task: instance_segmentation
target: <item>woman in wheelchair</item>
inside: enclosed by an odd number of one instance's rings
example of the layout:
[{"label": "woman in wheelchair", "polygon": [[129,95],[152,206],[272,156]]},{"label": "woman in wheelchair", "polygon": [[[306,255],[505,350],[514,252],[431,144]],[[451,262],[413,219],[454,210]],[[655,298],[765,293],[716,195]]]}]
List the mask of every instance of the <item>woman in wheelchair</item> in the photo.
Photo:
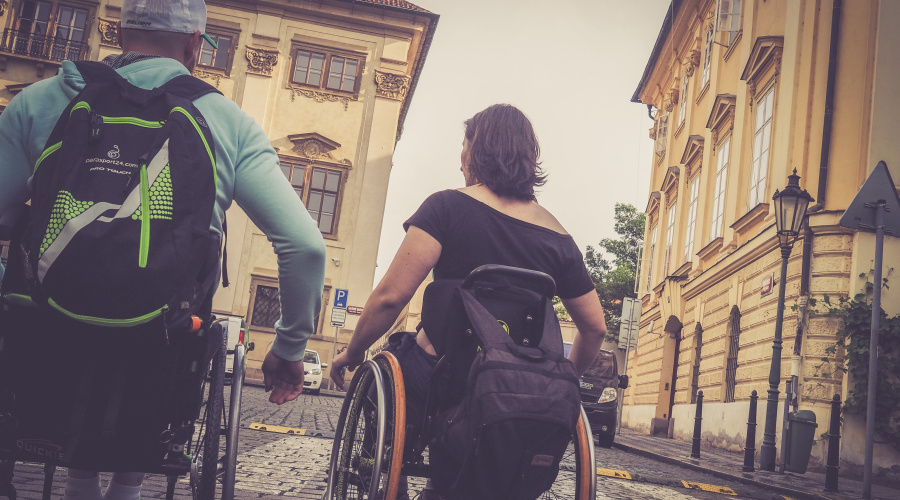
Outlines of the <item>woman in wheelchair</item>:
[{"label": "woman in wheelchair", "polygon": [[[582,254],[572,238],[552,214],[536,202],[535,189],[547,181],[539,160],[539,146],[530,121],[520,110],[506,103],[487,107],[465,122],[465,136],[462,144],[461,165],[466,187],[438,192],[429,197],[404,224],[406,235],[388,270],[368,300],[348,347],[332,364],[331,377],[338,386],[343,387],[345,370],[355,368],[364,362],[366,350],[387,331],[432,269],[436,280],[461,280],[481,265],[496,264],[539,271],[550,275],[557,284],[556,292],[579,329],[569,357],[578,376],[587,369],[596,355],[606,334],[604,314],[592,281],[585,267]],[[414,333],[396,334],[385,349],[395,355],[401,365],[406,394],[407,421],[414,424],[423,418],[430,376],[448,340],[425,327]]]}]

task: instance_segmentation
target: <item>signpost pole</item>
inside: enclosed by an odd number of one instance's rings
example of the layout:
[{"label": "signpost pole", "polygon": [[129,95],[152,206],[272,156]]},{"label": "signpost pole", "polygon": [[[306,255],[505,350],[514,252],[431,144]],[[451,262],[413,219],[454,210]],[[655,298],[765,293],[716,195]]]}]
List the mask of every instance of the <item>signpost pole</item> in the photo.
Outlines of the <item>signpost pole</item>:
[{"label": "signpost pole", "polygon": [[883,247],[885,234],[896,236],[900,235],[900,200],[886,163],[880,160],[840,219],[840,226],[875,233],[874,279],[869,353],[870,355],[867,392],[865,449],[863,483],[863,498],[871,499],[874,444],[874,432],[877,394],[877,369],[881,306],[881,289],[883,285]]},{"label": "signpost pole", "polygon": [[[334,335],[333,347],[332,352],[331,361],[332,365],[336,356],[336,351],[337,339],[339,331],[340,326],[335,326]],[[336,388],[335,382],[329,377],[329,379],[332,390],[335,390]]]},{"label": "signpost pole", "polygon": [[875,236],[876,234],[874,265],[874,280],[869,351],[869,371],[867,392],[865,456],[864,461],[863,498],[870,500],[872,488],[872,476],[874,445],[874,435],[876,403],[877,366],[881,309],[881,299],[885,210],[886,205],[885,200],[879,200],[875,203],[866,205],[875,210]]},{"label": "signpost pole", "polygon": [[[348,289],[335,289],[335,299],[332,311],[331,325],[335,327],[331,360],[332,365],[336,356],[338,336],[340,327],[344,326],[346,319],[346,312],[349,293]],[[329,377],[331,389],[336,389],[336,385]]]},{"label": "signpost pole", "polygon": [[[625,350],[625,358],[623,370],[623,375],[627,375],[629,354],[636,337],[640,322],[640,306],[641,302],[637,299],[625,297],[623,301],[623,308],[620,320],[621,324],[620,329],[620,338],[619,347],[622,348],[622,335],[626,333],[626,338],[624,346]],[[624,390],[616,390],[619,395],[618,400],[618,409],[617,416],[616,435],[620,434],[621,425],[622,411],[624,404]]]},{"label": "signpost pole", "polygon": [[[628,363],[632,337],[633,333],[632,330],[634,326],[633,322],[629,320],[628,339],[626,342],[625,359],[623,370],[623,375],[627,375]],[[616,434],[620,435],[621,425],[622,411],[624,404],[624,390],[621,390],[618,405]]]}]

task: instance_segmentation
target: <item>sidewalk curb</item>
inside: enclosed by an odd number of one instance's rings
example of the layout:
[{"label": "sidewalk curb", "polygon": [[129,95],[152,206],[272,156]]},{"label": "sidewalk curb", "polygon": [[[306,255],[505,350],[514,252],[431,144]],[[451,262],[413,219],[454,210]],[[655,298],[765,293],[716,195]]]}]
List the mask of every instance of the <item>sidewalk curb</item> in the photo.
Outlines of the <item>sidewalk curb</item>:
[{"label": "sidewalk curb", "polygon": [[738,475],[717,469],[706,467],[681,459],[654,452],[636,446],[614,441],[613,446],[628,452],[658,460],[670,464],[709,474],[720,478],[766,489],[796,498],[811,500],[843,500],[847,498],[839,494],[818,494],[771,484],[743,475]]}]

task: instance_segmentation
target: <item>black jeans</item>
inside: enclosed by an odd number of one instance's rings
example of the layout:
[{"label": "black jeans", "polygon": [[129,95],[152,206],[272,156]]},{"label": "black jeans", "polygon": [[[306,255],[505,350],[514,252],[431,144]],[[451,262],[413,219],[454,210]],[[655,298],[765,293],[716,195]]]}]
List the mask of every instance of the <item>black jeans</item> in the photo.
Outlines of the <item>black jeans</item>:
[{"label": "black jeans", "polygon": [[399,361],[403,375],[406,396],[407,450],[412,443],[411,438],[420,434],[424,422],[426,402],[430,385],[431,375],[438,360],[436,356],[430,355],[417,345],[415,332],[398,332],[390,336],[388,344],[384,350],[393,354]]}]

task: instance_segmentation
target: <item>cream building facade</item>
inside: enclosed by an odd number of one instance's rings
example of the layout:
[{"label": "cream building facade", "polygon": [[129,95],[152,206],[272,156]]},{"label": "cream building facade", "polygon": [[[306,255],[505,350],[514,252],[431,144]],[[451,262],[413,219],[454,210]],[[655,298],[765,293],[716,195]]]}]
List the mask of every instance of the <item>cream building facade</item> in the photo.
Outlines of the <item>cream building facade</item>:
[{"label": "cream building facade", "polygon": [[[217,41],[218,50],[204,42],[194,74],[212,84],[259,122],[278,152],[283,170],[322,231],[327,247],[324,299],[315,334],[307,347],[317,351],[325,364],[350,338],[358,315],[349,314],[343,327],[332,327],[329,321],[336,289],[349,290],[349,306],[362,306],[372,290],[381,226],[393,156],[439,17],[404,0],[324,0],[313,2],[240,0],[208,0],[207,32]],[[120,50],[116,43],[116,21],[121,17],[121,0],[0,0],[0,22],[4,28],[0,49],[0,109],[26,85],[55,74],[63,60],[99,60]],[[227,213],[227,270],[231,286],[218,290],[213,305],[216,315],[244,317],[256,349],[248,355],[248,380],[261,380],[260,365],[274,338],[274,323],[280,315],[276,259],[270,242],[235,204]]]},{"label": "cream building facade", "polygon": [[[632,101],[647,105],[656,123],[649,133],[655,144],[639,292],[642,302],[641,332],[637,349],[629,355],[631,384],[626,393],[622,425],[679,439],[692,439],[696,392],[704,392],[703,441],[739,451],[745,442],[751,391],[759,393],[757,448],[761,445],[777,307],[781,257],[775,230],[773,194],[787,185],[788,177],[795,168],[801,184],[818,202],[808,220],[809,228],[794,245],[787,271],[780,396],[783,402],[785,381],[795,374],[801,384],[796,406],[816,412],[819,433],[828,431],[832,394],[847,395],[847,380],[837,370],[827,379],[816,369],[839,328],[833,319],[807,314],[806,297],[852,296],[861,291],[873,265],[874,236],[840,227],[838,221],[875,165],[885,160],[895,181],[900,180],[900,148],[896,118],[900,108],[895,82],[900,72],[900,40],[891,23],[900,18],[900,2],[871,0],[675,0],[671,6]],[[864,419],[845,414],[841,456],[846,464],[863,464]],[[885,444],[876,446],[875,469],[900,464],[900,453]],[[900,267],[900,245],[895,237],[887,237],[884,270]],[[883,307],[891,317],[900,313],[900,291],[883,291]],[[813,458],[825,462],[825,439],[814,447]],[[782,406],[778,408],[778,439],[780,444]]]}]

